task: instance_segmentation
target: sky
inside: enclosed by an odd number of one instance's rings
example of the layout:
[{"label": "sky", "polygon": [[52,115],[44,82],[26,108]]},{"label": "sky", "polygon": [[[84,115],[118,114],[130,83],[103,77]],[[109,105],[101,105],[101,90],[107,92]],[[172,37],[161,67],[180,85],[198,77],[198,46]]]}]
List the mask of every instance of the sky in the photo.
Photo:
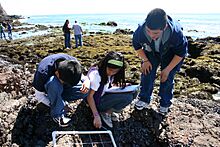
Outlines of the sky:
[{"label": "sky", "polygon": [[219,9],[220,0],[181,0],[183,1],[175,0],[0,0],[0,3],[8,15],[37,15],[60,14],[86,14],[109,13],[145,13],[149,12],[152,8],[160,8],[164,9],[168,13],[220,13],[220,7]]}]

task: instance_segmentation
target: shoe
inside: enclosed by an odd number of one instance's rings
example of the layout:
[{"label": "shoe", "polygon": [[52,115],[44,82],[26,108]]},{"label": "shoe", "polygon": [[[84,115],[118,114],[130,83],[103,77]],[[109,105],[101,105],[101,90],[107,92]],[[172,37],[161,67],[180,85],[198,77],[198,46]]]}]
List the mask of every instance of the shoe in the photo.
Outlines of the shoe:
[{"label": "shoe", "polygon": [[141,110],[145,108],[149,108],[149,104],[140,100],[135,104],[136,109]]},{"label": "shoe", "polygon": [[114,112],[112,112],[111,116],[111,120],[114,121],[119,121],[119,114]]},{"label": "shoe", "polygon": [[111,129],[113,126],[111,118],[111,114],[105,113],[101,113],[101,115],[100,113],[101,117],[107,126],[108,125]]},{"label": "shoe", "polygon": [[164,107],[160,106],[159,113],[163,115],[166,115],[168,113],[169,107]]},{"label": "shoe", "polygon": [[53,118],[53,121],[57,123],[60,127],[67,127],[71,125],[71,119],[62,115],[61,117]]}]

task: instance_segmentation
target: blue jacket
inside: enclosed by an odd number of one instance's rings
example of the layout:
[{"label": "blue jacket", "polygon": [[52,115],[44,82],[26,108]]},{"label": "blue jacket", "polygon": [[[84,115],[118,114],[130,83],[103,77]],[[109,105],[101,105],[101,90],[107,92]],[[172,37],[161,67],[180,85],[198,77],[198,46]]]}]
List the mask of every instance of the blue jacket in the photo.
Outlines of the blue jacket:
[{"label": "blue jacket", "polygon": [[[159,48],[161,59],[170,60],[175,56],[173,55],[177,55],[181,57],[185,57],[187,53],[188,47],[187,48],[188,44],[187,39],[183,34],[181,25],[178,22],[173,20],[172,18],[168,16],[168,29],[170,30],[168,35],[167,35],[164,37],[168,36],[167,40],[162,37],[162,41],[163,39],[166,41],[161,43]],[[148,40],[146,36],[145,28],[145,24],[141,25],[140,25],[134,33],[132,43],[135,50],[142,49],[140,48],[144,49],[146,45],[150,46],[152,45]]]},{"label": "blue jacket", "polygon": [[70,60],[77,60],[77,59],[69,55],[61,53],[58,54],[50,55],[44,58],[39,64],[36,72],[35,73],[33,83],[32,83],[34,88],[39,91],[44,92],[45,92],[45,88],[44,86],[46,83],[50,78],[51,77],[55,75],[55,72],[57,68],[57,62],[55,61]]}]

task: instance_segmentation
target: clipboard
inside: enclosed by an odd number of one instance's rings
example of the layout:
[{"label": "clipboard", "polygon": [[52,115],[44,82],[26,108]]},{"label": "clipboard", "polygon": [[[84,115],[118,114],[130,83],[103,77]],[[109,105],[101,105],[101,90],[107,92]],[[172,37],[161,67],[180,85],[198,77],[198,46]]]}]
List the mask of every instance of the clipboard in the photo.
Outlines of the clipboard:
[{"label": "clipboard", "polygon": [[127,86],[124,88],[119,87],[115,86],[112,87],[106,90],[105,93],[125,93],[137,91],[139,89],[140,85],[131,85]]}]

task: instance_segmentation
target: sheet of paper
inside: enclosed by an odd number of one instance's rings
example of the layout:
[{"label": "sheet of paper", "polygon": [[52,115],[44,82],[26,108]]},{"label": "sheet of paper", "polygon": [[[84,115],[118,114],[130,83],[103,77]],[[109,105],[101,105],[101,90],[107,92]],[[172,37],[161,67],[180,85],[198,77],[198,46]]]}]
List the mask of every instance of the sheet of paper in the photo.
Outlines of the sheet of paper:
[{"label": "sheet of paper", "polygon": [[139,85],[129,85],[131,86],[127,86],[123,89],[119,87],[114,86],[109,89],[106,90],[106,93],[117,93],[130,92],[135,91],[141,86]]}]

